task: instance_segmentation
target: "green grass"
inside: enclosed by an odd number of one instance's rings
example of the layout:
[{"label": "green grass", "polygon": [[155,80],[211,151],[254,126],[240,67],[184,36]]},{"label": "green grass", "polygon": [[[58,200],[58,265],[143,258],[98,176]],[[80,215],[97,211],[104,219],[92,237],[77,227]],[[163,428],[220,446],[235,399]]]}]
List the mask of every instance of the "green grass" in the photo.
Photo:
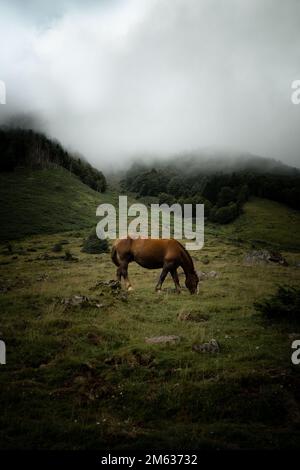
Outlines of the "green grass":
[{"label": "green grass", "polygon": [[53,233],[95,226],[96,222],[95,212],[97,207],[100,203],[114,200],[117,196],[112,193],[101,194],[91,189],[69,172],[60,167],[56,169],[46,169],[33,171],[29,170],[21,170],[13,172],[0,174],[0,215],[1,219],[0,232],[0,240],[16,239],[29,235],[43,233]]},{"label": "green grass", "polygon": [[[171,280],[167,278],[163,294],[154,293],[154,288],[158,272],[145,270],[134,264],[130,265],[130,276],[135,289],[128,297],[111,295],[109,288],[94,288],[96,281],[114,279],[115,269],[108,254],[90,255],[80,252],[82,240],[71,232],[63,235],[69,242],[68,247],[79,260],[76,264],[58,259],[44,260],[39,257],[61,239],[62,235],[47,235],[28,238],[14,244],[15,251],[23,250],[21,255],[2,255],[0,261],[5,262],[1,283],[11,289],[1,295],[1,336],[7,344],[7,365],[0,368],[0,399],[2,410],[0,418],[0,448],[83,449],[132,449],[197,448],[201,449],[238,448],[294,448],[300,445],[299,396],[300,370],[291,366],[291,330],[263,321],[253,308],[253,302],[273,293],[277,285],[283,283],[296,286],[299,282],[300,272],[296,267],[268,266],[247,266],[243,264],[244,249],[208,236],[204,250],[194,254],[196,267],[202,270],[216,270],[220,277],[203,281],[199,296],[191,296],[186,290],[176,296]],[[102,306],[98,308],[64,307],[59,299],[79,294],[98,298]],[[192,350],[193,343],[208,341],[212,338],[218,339],[222,350],[218,355],[200,354]],[[180,335],[182,341],[173,345],[150,345],[145,342],[146,337],[166,334]],[[207,321],[198,323],[177,319],[181,312],[200,312],[207,316]],[[202,265],[201,258],[206,255],[210,265]],[[26,251],[34,246],[38,252]],[[299,254],[292,255],[299,260]]]},{"label": "green grass", "polygon": [[[299,249],[289,247],[290,225],[275,223],[280,214],[282,221],[292,220],[294,232],[299,225],[298,216],[285,207],[262,200],[255,200],[248,203],[241,219],[226,227],[207,226],[204,250],[192,253],[197,270],[218,271],[219,277],[202,281],[199,295],[192,296],[184,289],[180,295],[174,294],[171,279],[167,278],[161,295],[153,292],[159,271],[145,270],[135,264],[130,265],[129,274],[135,290],[129,294],[113,294],[108,286],[95,287],[97,281],[115,279],[115,269],[108,253],[92,255],[81,252],[84,230],[78,232],[76,225],[64,233],[40,234],[16,240],[12,243],[12,254],[0,245],[0,308],[1,312],[0,337],[5,340],[7,349],[7,364],[0,367],[0,449],[41,449],[156,450],[165,449],[262,449],[297,448],[300,444],[300,368],[291,364],[291,334],[300,333],[291,326],[265,321],[254,308],[254,302],[262,300],[276,291],[278,285],[299,286],[300,272],[295,263],[300,261]],[[268,265],[245,266],[244,261],[245,252],[263,236],[267,246],[282,243],[283,254],[290,262],[290,266]],[[70,208],[77,197],[81,215],[83,201],[91,205],[90,224],[94,224],[95,193],[81,189],[71,178],[79,193],[59,199],[66,221],[70,214],[63,204],[66,199]],[[61,300],[75,295],[85,295],[97,300],[101,307],[66,307]],[[214,355],[198,353],[192,350],[193,343],[210,341],[213,337],[220,343],[220,353]],[[180,343],[170,345],[148,344],[144,338],[156,335],[179,335]],[[204,316],[203,322],[184,321],[177,317],[185,311]],[[67,248],[79,261],[69,262],[60,258]],[[64,239],[69,243],[62,246],[62,253],[52,253],[52,247]],[[51,188],[58,181],[55,175],[46,173]],[[116,197],[115,192],[100,196],[110,203]],[[275,224],[264,230],[271,219]],[[43,224],[34,225],[40,230]],[[63,173],[62,182],[68,177]],[[291,244],[295,245],[296,233]],[[45,259],[45,252],[52,256]]]},{"label": "green grass", "polygon": [[272,247],[275,249],[283,249],[296,251],[300,251],[300,216],[299,212],[274,201],[263,199],[254,198],[245,204],[243,214],[231,224],[222,227],[222,232],[225,236],[229,236],[233,239],[244,241],[250,241],[255,247]]}]

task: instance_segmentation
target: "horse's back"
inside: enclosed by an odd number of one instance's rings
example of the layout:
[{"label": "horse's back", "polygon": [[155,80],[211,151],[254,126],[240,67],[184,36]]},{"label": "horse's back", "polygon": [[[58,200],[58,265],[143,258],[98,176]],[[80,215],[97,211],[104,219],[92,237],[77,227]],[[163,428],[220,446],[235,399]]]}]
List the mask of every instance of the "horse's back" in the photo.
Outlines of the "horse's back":
[{"label": "horse's back", "polygon": [[177,261],[179,262],[181,250],[181,246],[176,240],[170,239],[143,239],[139,238],[139,239],[132,240],[131,247],[132,254],[133,256],[133,260],[142,266],[147,268],[154,269],[163,267],[164,263],[167,261]]}]

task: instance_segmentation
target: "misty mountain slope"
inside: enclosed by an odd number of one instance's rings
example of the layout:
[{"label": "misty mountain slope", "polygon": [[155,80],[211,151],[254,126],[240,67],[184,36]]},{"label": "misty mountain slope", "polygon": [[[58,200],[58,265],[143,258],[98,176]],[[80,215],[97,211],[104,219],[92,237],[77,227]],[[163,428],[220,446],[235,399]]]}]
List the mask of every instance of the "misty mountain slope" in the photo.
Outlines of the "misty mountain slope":
[{"label": "misty mountain slope", "polygon": [[132,170],[139,172],[151,169],[152,168],[168,170],[176,173],[181,172],[185,175],[193,175],[195,172],[204,175],[210,175],[220,173],[226,174],[234,172],[252,172],[256,174],[274,174],[283,175],[300,176],[300,170],[277,159],[265,157],[248,153],[244,153],[233,150],[219,149],[210,148],[196,151],[174,154],[165,159],[149,155],[147,159],[145,158],[141,161],[135,161],[132,166]]},{"label": "misty mountain slope", "polygon": [[241,153],[236,151],[218,150],[211,150],[209,151],[201,151],[176,157],[174,160],[174,166],[188,174],[193,174],[193,172],[201,170],[205,174],[211,174],[220,172],[225,173],[248,171],[251,171],[258,174],[263,173],[299,176],[300,170],[284,163],[282,161],[271,158],[267,158],[259,155],[255,155],[247,153]]},{"label": "misty mountain slope", "polygon": [[278,249],[296,251],[300,251],[300,212],[277,202],[258,198],[251,198],[250,201],[246,202],[243,208],[243,213],[234,221],[230,224],[218,228],[219,236],[229,237],[238,241],[249,242],[256,247],[271,247]]},{"label": "misty mountain slope", "polygon": [[68,151],[56,140],[52,140],[44,134],[28,129],[24,129],[17,127],[2,127],[0,130],[0,172],[11,171],[20,168],[29,168],[34,169],[62,167],[69,171],[81,181],[93,189],[100,192],[104,192],[107,186],[105,177],[101,171],[94,168],[81,156]]},{"label": "misty mountain slope", "polygon": [[1,219],[0,236],[1,240],[20,238],[27,235],[45,233],[52,233],[95,226],[97,221],[95,214],[97,206],[102,202],[112,200],[109,193],[101,194],[90,188],[65,169],[59,167],[55,168],[31,171],[27,169],[10,172],[0,173],[0,215]]}]

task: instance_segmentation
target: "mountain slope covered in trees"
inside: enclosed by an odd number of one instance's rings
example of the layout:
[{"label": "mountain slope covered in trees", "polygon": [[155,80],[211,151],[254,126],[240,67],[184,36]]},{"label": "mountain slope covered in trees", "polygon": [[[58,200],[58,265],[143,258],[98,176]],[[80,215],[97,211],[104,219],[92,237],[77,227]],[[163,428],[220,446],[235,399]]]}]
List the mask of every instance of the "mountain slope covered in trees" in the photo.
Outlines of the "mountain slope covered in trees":
[{"label": "mountain slope covered in trees", "polygon": [[210,159],[197,158],[193,156],[191,157],[176,158],[162,162],[152,162],[152,166],[140,164],[133,165],[122,180],[122,187],[126,190],[132,191],[140,197],[158,197],[160,203],[166,203],[170,205],[174,203],[185,204],[191,204],[204,203],[206,217],[213,222],[224,224],[228,223],[237,218],[242,212],[244,203],[252,196],[269,199],[285,204],[294,209],[300,210],[300,171],[276,161],[257,157],[249,158],[241,157],[241,160],[226,157],[222,159],[211,156]]},{"label": "mountain slope covered in trees", "polygon": [[95,213],[97,206],[108,197],[105,193],[107,186],[106,180],[102,172],[94,168],[84,160],[69,153],[57,142],[52,141],[42,134],[29,130],[1,128],[0,133],[0,240],[11,240],[34,234],[53,233],[95,226],[97,222]]},{"label": "mountain slope covered in trees", "polygon": [[12,171],[17,168],[29,168],[33,169],[59,166],[71,172],[84,183],[93,189],[100,192],[104,192],[107,186],[105,177],[102,172],[94,168],[83,159],[71,154],[62,147],[59,142],[51,140],[44,135],[30,130],[18,129],[0,128],[0,172]]}]

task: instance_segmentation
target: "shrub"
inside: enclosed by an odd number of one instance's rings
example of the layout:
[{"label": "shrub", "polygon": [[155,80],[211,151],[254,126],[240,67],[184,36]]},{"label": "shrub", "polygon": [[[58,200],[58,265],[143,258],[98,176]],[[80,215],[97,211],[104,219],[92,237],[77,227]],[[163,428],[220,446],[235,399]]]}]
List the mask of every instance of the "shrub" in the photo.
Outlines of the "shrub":
[{"label": "shrub", "polygon": [[57,243],[53,246],[52,251],[55,252],[61,252],[62,250],[62,245],[61,243]]},{"label": "shrub", "polygon": [[104,253],[108,251],[109,247],[107,239],[99,239],[97,236],[96,231],[93,231],[84,241],[82,251],[86,253],[93,254],[97,254]]},{"label": "shrub", "polygon": [[254,303],[254,307],[266,318],[270,320],[281,321],[285,321],[296,322],[300,323],[300,289],[294,288],[292,287],[280,286],[277,291],[274,295],[261,302]]},{"label": "shrub", "polygon": [[235,198],[235,194],[234,190],[230,187],[224,186],[224,188],[223,186],[218,194],[217,205],[217,207],[221,207],[220,208],[228,205],[229,203],[234,202]]},{"label": "shrub", "polygon": [[160,192],[158,196],[159,200],[159,204],[168,204],[170,206],[177,202],[174,196],[163,192],[161,194]]},{"label": "shrub", "polygon": [[221,224],[225,224],[230,222],[234,220],[239,214],[239,209],[236,203],[231,203],[227,206],[217,208],[217,206],[213,207],[210,213],[210,220]]},{"label": "shrub", "polygon": [[71,250],[66,250],[65,253],[64,258],[63,256],[64,261],[68,261],[72,262],[74,261],[78,261],[78,258],[73,255],[70,251]]}]

